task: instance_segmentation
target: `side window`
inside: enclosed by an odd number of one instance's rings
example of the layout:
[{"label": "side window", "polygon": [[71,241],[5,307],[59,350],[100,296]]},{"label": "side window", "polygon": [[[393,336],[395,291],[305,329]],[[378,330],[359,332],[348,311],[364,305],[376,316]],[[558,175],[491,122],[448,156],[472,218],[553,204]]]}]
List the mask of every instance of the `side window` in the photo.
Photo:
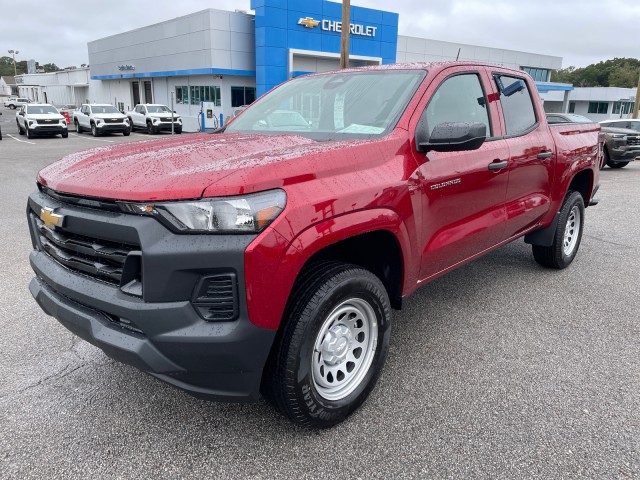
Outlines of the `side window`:
[{"label": "side window", "polygon": [[499,86],[501,106],[505,121],[506,131],[506,135],[518,135],[525,132],[535,125],[537,121],[532,100],[527,84],[523,79],[502,75],[496,77],[496,82]]},{"label": "side window", "polygon": [[477,73],[457,75],[446,79],[438,88],[431,98],[426,110],[427,123],[430,135],[437,124],[448,122],[463,122],[482,123],[486,125],[488,137],[492,136],[487,109],[487,101]]},{"label": "side window", "polygon": [[552,115],[548,115],[547,118],[548,123],[550,124],[563,123],[563,119],[561,117]]}]

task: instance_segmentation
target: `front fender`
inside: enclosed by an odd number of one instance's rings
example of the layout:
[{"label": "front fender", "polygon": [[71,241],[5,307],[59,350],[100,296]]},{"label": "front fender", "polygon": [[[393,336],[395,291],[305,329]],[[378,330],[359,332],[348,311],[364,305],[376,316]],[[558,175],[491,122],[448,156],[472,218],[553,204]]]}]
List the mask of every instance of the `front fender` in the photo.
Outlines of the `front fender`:
[{"label": "front fender", "polygon": [[412,267],[420,263],[410,261],[409,255],[412,250],[410,236],[405,224],[397,213],[389,209],[380,208],[354,212],[326,219],[307,228],[301,232],[290,242],[274,228],[265,235],[259,236],[245,251],[245,275],[248,311],[251,322],[262,328],[277,329],[296,278],[308,260],[323,249],[340,241],[365,233],[382,230],[391,232],[397,240],[401,248],[403,264],[403,279],[404,291],[417,274]]}]

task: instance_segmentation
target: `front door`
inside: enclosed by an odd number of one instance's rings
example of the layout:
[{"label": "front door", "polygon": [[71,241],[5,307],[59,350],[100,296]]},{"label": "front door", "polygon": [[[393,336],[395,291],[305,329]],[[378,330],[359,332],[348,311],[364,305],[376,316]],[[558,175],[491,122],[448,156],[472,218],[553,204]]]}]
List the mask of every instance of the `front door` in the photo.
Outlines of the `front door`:
[{"label": "front door", "polygon": [[427,92],[428,103],[425,112],[429,133],[438,124],[446,122],[477,122],[486,124],[487,139],[479,149],[473,151],[416,153],[419,168],[417,172],[422,198],[422,213],[420,224],[422,253],[420,279],[426,280],[464,261],[504,240],[505,197],[508,182],[507,161],[509,153],[506,141],[500,138],[493,138],[497,114],[490,111],[490,106],[486,92],[484,70],[471,70],[467,67],[456,67],[445,71],[432,83]]},{"label": "front door", "polygon": [[139,83],[138,81],[134,81],[131,85],[132,85],[132,91],[133,105],[135,106],[139,104],[140,104],[140,94]]},{"label": "front door", "polygon": [[151,81],[144,81],[144,89],[145,103],[149,104],[153,103],[152,89],[152,85]]}]

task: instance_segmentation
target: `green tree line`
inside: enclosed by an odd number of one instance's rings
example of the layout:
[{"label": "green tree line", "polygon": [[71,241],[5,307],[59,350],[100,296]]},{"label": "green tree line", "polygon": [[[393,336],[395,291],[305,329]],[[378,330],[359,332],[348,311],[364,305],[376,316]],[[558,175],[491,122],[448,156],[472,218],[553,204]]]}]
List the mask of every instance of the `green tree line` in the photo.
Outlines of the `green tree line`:
[{"label": "green tree line", "polygon": [[[2,56],[0,59],[0,76],[14,76],[14,69],[13,58],[9,56]],[[46,72],[52,72],[60,70],[54,63],[49,63],[42,65],[36,62],[36,69],[42,69]],[[18,75],[27,73],[27,60],[21,61],[16,61],[16,70]]]},{"label": "green tree line", "polygon": [[577,87],[620,87],[631,88],[637,86],[640,75],[640,60],[633,58],[613,58],[615,59],[603,61],[581,68],[570,67],[552,72],[551,78],[551,82],[570,83]]}]

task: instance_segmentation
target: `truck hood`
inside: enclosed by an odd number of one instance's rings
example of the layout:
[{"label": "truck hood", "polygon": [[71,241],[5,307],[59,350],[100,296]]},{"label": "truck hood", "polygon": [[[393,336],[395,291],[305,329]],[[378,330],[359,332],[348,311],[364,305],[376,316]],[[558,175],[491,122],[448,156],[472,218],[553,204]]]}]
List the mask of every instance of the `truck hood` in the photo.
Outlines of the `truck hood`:
[{"label": "truck hood", "polygon": [[[231,134],[204,134],[170,137],[165,140],[154,140],[99,147],[70,155],[40,171],[37,178],[40,183],[61,193],[118,200],[145,201],[192,199],[203,196],[235,195],[274,188],[356,168],[360,155],[344,152],[345,147],[358,145],[374,150],[367,152],[368,158],[381,157],[381,152],[369,141],[317,142],[298,135],[265,136],[267,135]],[[334,152],[341,149],[340,155]]]},{"label": "truck hood", "polygon": [[64,118],[63,116],[59,114],[28,114],[25,116],[26,120],[52,120],[56,122],[58,122],[65,119]]}]

